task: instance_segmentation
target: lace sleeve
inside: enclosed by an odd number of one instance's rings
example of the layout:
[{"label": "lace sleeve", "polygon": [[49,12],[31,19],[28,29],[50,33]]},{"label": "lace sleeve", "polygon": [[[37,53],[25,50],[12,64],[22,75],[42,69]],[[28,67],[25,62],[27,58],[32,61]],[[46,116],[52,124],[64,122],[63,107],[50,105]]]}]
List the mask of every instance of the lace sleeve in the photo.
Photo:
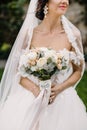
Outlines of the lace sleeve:
[{"label": "lace sleeve", "polygon": [[70,60],[71,62],[78,66],[80,66],[82,64],[82,60],[81,60],[80,56],[76,55],[76,53],[72,51],[69,53]]}]

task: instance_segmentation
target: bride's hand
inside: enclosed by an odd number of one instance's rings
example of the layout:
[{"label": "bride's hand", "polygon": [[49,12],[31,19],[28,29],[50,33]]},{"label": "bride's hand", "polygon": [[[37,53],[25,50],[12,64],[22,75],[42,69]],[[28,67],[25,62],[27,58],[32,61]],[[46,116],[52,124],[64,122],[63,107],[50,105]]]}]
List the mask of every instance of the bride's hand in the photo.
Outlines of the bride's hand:
[{"label": "bride's hand", "polygon": [[26,78],[22,77],[21,77],[20,81],[20,85],[21,85],[26,89],[32,92],[35,97],[37,97],[39,95],[40,91],[40,87],[38,86],[33,82],[27,78],[25,77]]},{"label": "bride's hand", "polygon": [[51,86],[51,92],[50,96],[49,103],[50,104],[54,101],[57,95],[63,90],[61,85],[54,85],[56,86]]},{"label": "bride's hand", "polygon": [[40,87],[35,85],[35,87],[32,92],[35,97],[37,97],[39,95],[40,91]]}]

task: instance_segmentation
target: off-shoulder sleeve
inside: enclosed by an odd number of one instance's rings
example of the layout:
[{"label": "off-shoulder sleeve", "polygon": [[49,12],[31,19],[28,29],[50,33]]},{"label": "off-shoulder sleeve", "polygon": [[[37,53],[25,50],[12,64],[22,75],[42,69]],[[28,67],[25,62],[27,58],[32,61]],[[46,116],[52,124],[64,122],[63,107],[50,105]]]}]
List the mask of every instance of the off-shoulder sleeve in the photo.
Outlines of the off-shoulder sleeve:
[{"label": "off-shoulder sleeve", "polygon": [[83,60],[79,57],[81,56],[76,55],[76,53],[72,51],[69,53],[69,55],[70,61],[76,65],[79,66],[82,64],[81,60]]}]

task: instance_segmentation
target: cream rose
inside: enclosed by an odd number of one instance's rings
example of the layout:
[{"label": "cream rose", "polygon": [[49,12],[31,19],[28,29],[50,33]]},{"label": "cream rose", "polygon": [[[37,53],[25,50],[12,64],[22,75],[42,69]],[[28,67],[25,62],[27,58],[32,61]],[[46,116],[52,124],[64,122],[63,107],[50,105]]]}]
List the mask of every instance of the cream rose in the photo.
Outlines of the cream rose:
[{"label": "cream rose", "polygon": [[63,57],[63,55],[59,53],[57,55],[58,59],[62,59]]},{"label": "cream rose", "polygon": [[58,69],[61,70],[62,68],[62,64],[57,64]]},{"label": "cream rose", "polygon": [[47,59],[45,58],[41,58],[37,61],[37,65],[39,68],[43,67],[43,64],[44,66],[47,62]]}]

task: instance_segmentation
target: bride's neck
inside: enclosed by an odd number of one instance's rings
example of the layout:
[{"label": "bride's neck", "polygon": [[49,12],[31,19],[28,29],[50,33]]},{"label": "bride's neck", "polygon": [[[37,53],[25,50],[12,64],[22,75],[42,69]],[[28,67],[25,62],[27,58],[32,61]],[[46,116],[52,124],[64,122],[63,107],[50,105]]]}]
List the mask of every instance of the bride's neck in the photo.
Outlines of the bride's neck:
[{"label": "bride's neck", "polygon": [[49,15],[47,17],[43,19],[42,23],[41,23],[44,28],[43,29],[44,32],[52,32],[58,29],[61,30],[61,16],[57,17],[59,16],[55,16],[55,18],[53,15],[53,17]]}]

